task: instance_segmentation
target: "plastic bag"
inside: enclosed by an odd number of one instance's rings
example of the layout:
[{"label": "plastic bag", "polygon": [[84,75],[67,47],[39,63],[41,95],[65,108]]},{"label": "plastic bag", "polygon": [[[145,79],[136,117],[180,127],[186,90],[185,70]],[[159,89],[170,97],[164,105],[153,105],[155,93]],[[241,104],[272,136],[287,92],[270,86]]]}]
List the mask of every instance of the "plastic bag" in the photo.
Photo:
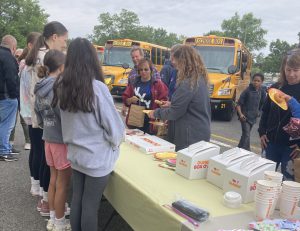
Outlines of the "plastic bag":
[{"label": "plastic bag", "polygon": [[175,208],[186,215],[199,222],[203,222],[207,220],[209,217],[209,212],[201,208],[186,200],[185,200],[181,199],[183,200],[178,200],[172,203],[172,207]]}]

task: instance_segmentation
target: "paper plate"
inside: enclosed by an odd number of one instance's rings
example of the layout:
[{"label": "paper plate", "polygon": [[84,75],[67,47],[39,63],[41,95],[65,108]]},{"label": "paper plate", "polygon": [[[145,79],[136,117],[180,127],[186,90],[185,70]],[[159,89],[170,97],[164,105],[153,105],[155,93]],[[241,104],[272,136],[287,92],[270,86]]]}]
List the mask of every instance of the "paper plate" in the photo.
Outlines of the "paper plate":
[{"label": "paper plate", "polygon": [[281,108],[284,110],[287,110],[288,108],[288,106],[286,102],[283,98],[280,98],[280,94],[283,93],[279,90],[274,88],[270,88],[268,91],[269,96],[271,100],[275,103]]}]

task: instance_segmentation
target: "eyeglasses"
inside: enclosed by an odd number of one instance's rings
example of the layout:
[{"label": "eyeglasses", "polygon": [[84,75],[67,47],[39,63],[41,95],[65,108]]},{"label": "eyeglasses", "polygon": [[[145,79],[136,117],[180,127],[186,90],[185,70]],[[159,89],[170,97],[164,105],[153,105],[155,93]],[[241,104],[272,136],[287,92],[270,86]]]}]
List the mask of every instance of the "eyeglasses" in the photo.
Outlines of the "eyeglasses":
[{"label": "eyeglasses", "polygon": [[139,72],[143,72],[141,71],[147,72],[151,69],[148,68],[143,68],[145,69],[138,69]]},{"label": "eyeglasses", "polygon": [[15,58],[19,58],[21,56],[19,55],[15,55]]}]

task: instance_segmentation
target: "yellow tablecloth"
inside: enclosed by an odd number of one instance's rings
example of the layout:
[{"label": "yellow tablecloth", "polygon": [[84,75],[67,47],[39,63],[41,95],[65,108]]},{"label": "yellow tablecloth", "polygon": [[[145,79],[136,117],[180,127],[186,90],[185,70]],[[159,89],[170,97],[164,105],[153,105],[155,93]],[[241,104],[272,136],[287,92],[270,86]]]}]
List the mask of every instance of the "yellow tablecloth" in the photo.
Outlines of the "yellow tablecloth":
[{"label": "yellow tablecloth", "polygon": [[118,212],[128,223],[134,230],[151,231],[167,231],[182,230],[182,224],[185,220],[173,212],[163,207],[162,204],[169,204],[179,196],[188,200],[206,209],[210,212],[212,219],[220,217],[232,217],[232,215],[248,214],[249,218],[249,212],[253,210],[253,203],[243,205],[238,209],[234,209],[226,208],[222,203],[223,194],[222,190],[209,183],[205,180],[188,180],[175,173],[174,171],[158,167],[159,162],[154,160],[153,156],[145,154],[129,144],[123,143],[121,146],[120,156],[104,193],[106,197]]}]

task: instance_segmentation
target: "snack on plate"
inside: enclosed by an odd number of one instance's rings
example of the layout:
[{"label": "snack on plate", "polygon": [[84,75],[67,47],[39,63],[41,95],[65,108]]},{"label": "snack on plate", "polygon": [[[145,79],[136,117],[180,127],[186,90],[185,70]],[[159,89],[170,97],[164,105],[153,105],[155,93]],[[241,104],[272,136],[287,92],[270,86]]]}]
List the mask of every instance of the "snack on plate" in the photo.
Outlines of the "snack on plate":
[{"label": "snack on plate", "polygon": [[177,157],[177,154],[173,152],[159,152],[154,154],[154,158],[161,160],[174,159]]},{"label": "snack on plate", "polygon": [[163,103],[163,102],[159,100],[156,100],[153,102],[159,105],[162,105]]},{"label": "snack on plate", "polygon": [[143,110],[143,113],[148,114],[154,110]]},{"label": "snack on plate", "polygon": [[281,91],[275,88],[270,88],[268,91],[269,96],[271,100],[284,110],[287,110],[288,108],[288,106],[286,102],[283,97],[283,95]]},{"label": "snack on plate", "polygon": [[165,161],[168,166],[172,167],[176,167],[176,158],[170,158],[172,159],[168,159]]},{"label": "snack on plate", "polygon": [[164,126],[165,124],[163,122],[159,121],[150,121],[149,123],[154,125],[155,126]]}]

